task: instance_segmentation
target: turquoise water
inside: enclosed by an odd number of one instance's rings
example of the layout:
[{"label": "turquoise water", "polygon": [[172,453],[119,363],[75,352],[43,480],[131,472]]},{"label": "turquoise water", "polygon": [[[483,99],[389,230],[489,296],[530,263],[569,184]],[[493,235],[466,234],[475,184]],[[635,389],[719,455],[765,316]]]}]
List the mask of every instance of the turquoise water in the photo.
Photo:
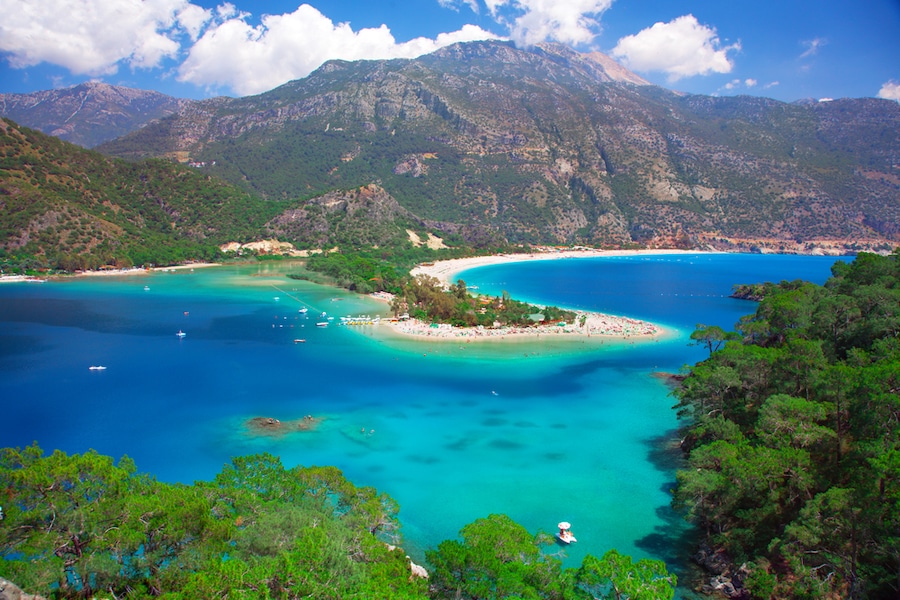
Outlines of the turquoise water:
[{"label": "turquoise water", "polygon": [[[383,311],[386,306],[339,291],[285,279],[286,263],[38,283],[0,284],[0,390],[4,425],[0,446],[21,446],[36,441],[45,449],[79,453],[91,448],[116,457],[126,454],[160,480],[188,482],[212,478],[232,456],[265,451],[279,455],[286,465],[337,465],[354,484],[375,486],[400,502],[403,543],[414,560],[473,520],[494,513],[505,513],[531,530],[552,531],[558,520],[570,521],[579,542],[567,548],[567,564],[578,564],[586,553],[601,555],[610,547],[638,557],[652,556],[678,566],[685,558],[672,552],[685,526],[668,507],[678,453],[673,401],[656,371],[672,371],[703,358],[702,349],[688,345],[688,336],[698,322],[730,327],[755,305],[726,297],[735,283],[802,278],[821,283],[828,277],[833,258],[733,255],[692,255],[547,261],[484,267],[460,275],[483,293],[503,293],[534,302],[610,312],[657,321],[670,331],[658,342],[464,344],[397,340],[370,327],[314,326],[323,310],[335,316]],[[245,422],[259,416],[290,420],[309,414],[323,419],[317,430],[268,437],[251,434]],[[106,371],[89,371],[90,365],[105,365]]]}]

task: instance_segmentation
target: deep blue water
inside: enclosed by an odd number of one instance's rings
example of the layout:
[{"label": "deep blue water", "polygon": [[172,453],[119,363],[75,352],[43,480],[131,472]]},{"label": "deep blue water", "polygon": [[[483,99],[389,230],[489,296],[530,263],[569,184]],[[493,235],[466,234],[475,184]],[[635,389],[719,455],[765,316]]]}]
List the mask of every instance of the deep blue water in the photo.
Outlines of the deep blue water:
[{"label": "deep blue water", "polygon": [[[213,477],[232,456],[265,451],[279,455],[286,465],[337,465],[356,485],[371,485],[399,500],[405,548],[415,558],[479,517],[504,512],[533,531],[551,531],[560,519],[572,522],[579,542],[567,549],[570,565],[614,547],[635,557],[652,556],[676,565],[685,558],[672,552],[684,524],[667,506],[679,453],[673,449],[678,427],[665,383],[651,373],[674,370],[704,358],[704,350],[688,344],[688,336],[698,322],[729,328],[756,305],[728,297],[733,284],[798,279],[824,283],[835,258],[705,254],[543,261],[484,267],[458,275],[483,293],[502,294],[534,302],[627,315],[661,323],[670,334],[659,342],[567,342],[467,344],[399,341],[372,328],[315,327],[316,315],[373,313],[386,307],[370,300],[284,278],[285,263],[42,283],[0,284],[0,401],[2,405],[2,446],[22,446],[36,441],[45,449],[79,453],[91,448],[116,457],[126,454],[160,480],[189,482]],[[324,420],[316,430],[274,437],[252,435],[245,423],[257,415],[289,420],[309,414]],[[108,367],[104,372],[87,370],[98,363]]]}]

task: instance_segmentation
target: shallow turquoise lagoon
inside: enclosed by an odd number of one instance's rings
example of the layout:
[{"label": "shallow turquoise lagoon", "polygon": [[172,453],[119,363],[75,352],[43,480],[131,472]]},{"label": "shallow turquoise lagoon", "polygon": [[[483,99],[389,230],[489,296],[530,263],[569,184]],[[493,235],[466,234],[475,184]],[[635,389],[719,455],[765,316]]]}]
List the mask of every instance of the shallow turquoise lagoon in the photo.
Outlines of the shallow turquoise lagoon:
[{"label": "shallow turquoise lagoon", "polygon": [[[169,482],[212,478],[232,456],[264,451],[279,455],[286,465],[337,465],[356,485],[373,485],[400,502],[405,549],[420,563],[426,549],[455,536],[464,525],[492,513],[506,513],[532,531],[552,531],[559,520],[570,521],[579,542],[567,549],[567,564],[578,564],[586,553],[601,555],[610,547],[635,556],[661,558],[676,568],[686,560],[674,550],[685,525],[668,507],[677,461],[678,424],[664,380],[654,375],[703,359],[703,350],[688,344],[688,336],[698,322],[730,327],[755,305],[727,297],[733,284],[799,278],[822,283],[828,276],[834,258],[696,254],[546,261],[485,267],[459,275],[482,293],[510,294],[533,302],[609,312],[660,322],[669,334],[657,342],[461,344],[397,340],[368,327],[314,326],[323,311],[335,316],[377,313],[387,306],[340,291],[286,279],[289,264],[277,263],[38,283],[0,284],[0,393],[4,422],[2,446],[21,446],[36,441],[45,449],[79,453],[91,448],[105,454],[133,456],[139,468]],[[323,419],[317,430],[277,436],[253,436],[245,422],[259,416],[290,420],[309,414]]]}]

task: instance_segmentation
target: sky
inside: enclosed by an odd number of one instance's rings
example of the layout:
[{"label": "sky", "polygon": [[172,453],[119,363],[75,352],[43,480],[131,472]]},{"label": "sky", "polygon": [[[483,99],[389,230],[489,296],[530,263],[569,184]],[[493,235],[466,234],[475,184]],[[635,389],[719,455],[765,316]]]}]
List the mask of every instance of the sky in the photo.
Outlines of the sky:
[{"label": "sky", "polygon": [[880,97],[900,101],[900,0],[561,0],[311,0],[307,3],[283,0],[0,0],[0,93],[22,93],[66,87],[90,80],[160,92],[182,98],[254,95],[305,76],[330,59],[357,60],[419,57],[452,43],[488,39],[512,40],[520,48],[546,41],[562,43],[582,52],[601,51],[656,85],[682,92],[719,96],[747,94],[787,101],[849,97]]}]

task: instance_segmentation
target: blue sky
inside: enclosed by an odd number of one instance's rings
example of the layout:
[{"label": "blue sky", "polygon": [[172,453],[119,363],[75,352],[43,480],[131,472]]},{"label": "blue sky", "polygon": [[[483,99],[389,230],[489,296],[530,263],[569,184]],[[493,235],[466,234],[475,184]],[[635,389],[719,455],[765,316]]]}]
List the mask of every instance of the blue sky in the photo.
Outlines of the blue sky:
[{"label": "blue sky", "polygon": [[653,83],[675,90],[710,95],[750,94],[790,101],[807,98],[882,97],[900,101],[900,0],[501,0],[311,0],[307,4],[283,0],[217,2],[213,0],[0,0],[0,91],[21,93],[67,86],[90,80],[157,91],[180,97],[241,96],[260,93],[293,79],[304,77],[328,59],[412,58],[454,42],[496,38],[514,40],[520,47],[549,40],[564,43],[580,51],[603,51]]}]

